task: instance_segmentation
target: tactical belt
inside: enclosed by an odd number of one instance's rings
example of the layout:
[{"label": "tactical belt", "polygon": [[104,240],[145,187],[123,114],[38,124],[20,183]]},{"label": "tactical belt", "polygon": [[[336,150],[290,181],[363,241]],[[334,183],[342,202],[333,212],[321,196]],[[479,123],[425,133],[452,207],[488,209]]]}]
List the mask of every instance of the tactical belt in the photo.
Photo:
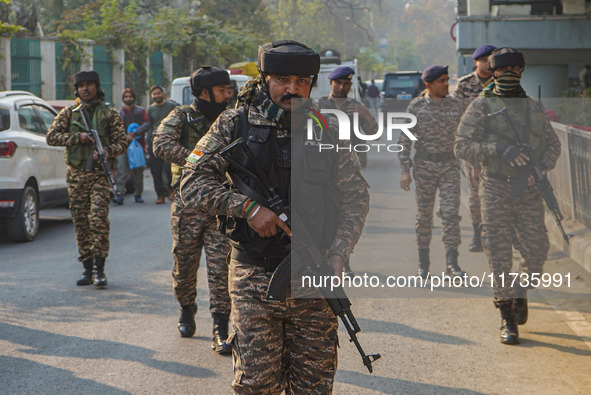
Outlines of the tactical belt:
[{"label": "tactical belt", "polygon": [[517,180],[518,176],[508,176],[503,174],[490,172],[489,171],[485,171],[483,176],[497,180],[502,181],[509,183],[513,183]]},{"label": "tactical belt", "polygon": [[231,254],[231,259],[241,262],[264,268],[268,272],[274,272],[277,267],[281,262],[285,258],[267,257],[251,257],[246,254],[240,250],[232,247]]},{"label": "tactical belt", "polygon": [[416,151],[414,158],[432,162],[441,162],[450,161],[456,159],[456,158],[453,152],[430,153],[428,152]]}]

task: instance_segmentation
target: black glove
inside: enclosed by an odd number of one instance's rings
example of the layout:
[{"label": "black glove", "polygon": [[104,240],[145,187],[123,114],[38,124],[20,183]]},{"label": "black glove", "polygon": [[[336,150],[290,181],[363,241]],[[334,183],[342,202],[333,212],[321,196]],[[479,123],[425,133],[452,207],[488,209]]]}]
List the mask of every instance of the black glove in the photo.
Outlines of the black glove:
[{"label": "black glove", "polygon": [[503,160],[510,164],[521,154],[521,150],[517,146],[503,143],[497,143],[496,148],[497,153],[500,154]]}]

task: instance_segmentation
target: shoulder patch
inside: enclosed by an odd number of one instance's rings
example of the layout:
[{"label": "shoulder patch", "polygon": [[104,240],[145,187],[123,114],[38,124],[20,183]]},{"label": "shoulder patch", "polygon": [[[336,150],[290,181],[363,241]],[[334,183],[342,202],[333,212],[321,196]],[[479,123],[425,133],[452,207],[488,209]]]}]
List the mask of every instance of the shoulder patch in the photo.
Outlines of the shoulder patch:
[{"label": "shoulder patch", "polygon": [[471,78],[472,78],[473,74],[474,73],[469,73],[469,74],[462,76],[458,81],[458,82],[462,82],[467,80]]},{"label": "shoulder patch", "polygon": [[192,163],[192,164],[196,164],[203,156],[204,154],[197,149],[195,148],[191,153],[186,159],[186,161]]}]

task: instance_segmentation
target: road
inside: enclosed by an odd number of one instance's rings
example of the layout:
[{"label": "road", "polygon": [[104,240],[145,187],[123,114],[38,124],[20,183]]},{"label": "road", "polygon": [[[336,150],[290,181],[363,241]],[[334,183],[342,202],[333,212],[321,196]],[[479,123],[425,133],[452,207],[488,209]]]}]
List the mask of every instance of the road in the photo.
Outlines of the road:
[{"label": "road", "polygon": [[[33,243],[15,244],[0,237],[0,394],[182,394],[229,394],[233,374],[231,357],[217,355],[210,350],[211,322],[204,268],[199,269],[197,335],[190,339],[180,338],[177,331],[178,306],[171,292],[170,204],[156,206],[150,177],[146,178],[145,204],[136,204],[129,198],[124,206],[111,208],[111,251],[105,267],[110,286],[104,290],[74,285],[82,270],[77,258],[73,227],[66,209],[45,210],[40,232]],[[591,275],[566,256],[551,252],[545,271],[571,277],[570,287],[540,289],[530,292],[530,321],[521,328],[521,346],[506,346],[498,342],[500,318],[492,303],[489,281],[479,287],[431,289],[411,287],[350,289],[354,312],[363,331],[359,337],[367,353],[381,352],[382,358],[374,364],[374,374],[368,374],[342,327],[340,333],[339,368],[334,389],[334,394],[585,394],[591,391]],[[396,155],[371,153],[365,174],[371,186],[371,209],[363,235],[352,259],[354,271],[384,280],[391,275],[415,275],[417,260],[414,232],[415,205],[413,194],[399,189]],[[460,264],[470,274],[482,278],[489,270],[484,254],[467,252],[471,229],[467,207],[462,205],[462,237]],[[436,217],[432,249],[432,273],[444,271],[444,252],[441,243],[441,225]]]}]

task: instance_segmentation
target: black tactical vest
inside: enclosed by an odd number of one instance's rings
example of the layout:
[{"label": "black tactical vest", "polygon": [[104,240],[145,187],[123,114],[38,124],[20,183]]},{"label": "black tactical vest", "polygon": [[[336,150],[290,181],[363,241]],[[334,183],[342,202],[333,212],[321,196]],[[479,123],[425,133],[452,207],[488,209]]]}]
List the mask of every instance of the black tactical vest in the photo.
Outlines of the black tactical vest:
[{"label": "black tactical vest", "polygon": [[[261,126],[247,123],[247,110],[240,110],[240,125],[234,138],[243,137],[277,193],[284,203],[297,213],[315,241],[320,249],[329,249],[333,241],[338,221],[338,203],[333,182],[336,169],[336,152],[318,152],[318,142],[330,143],[328,133],[324,132],[322,140],[311,143],[306,141],[305,133],[298,132],[290,138],[277,138],[277,130],[269,125]],[[288,254],[283,240],[280,235],[270,238],[262,238],[249,226],[244,218],[232,217],[219,217],[221,231],[229,236],[232,246],[252,258],[266,257],[281,258]],[[243,194],[268,207],[264,193],[259,185],[249,177],[230,167],[228,172],[232,180],[232,187],[237,189]],[[246,168],[256,174],[257,169],[242,149],[238,148],[233,151],[232,158]]]}]

